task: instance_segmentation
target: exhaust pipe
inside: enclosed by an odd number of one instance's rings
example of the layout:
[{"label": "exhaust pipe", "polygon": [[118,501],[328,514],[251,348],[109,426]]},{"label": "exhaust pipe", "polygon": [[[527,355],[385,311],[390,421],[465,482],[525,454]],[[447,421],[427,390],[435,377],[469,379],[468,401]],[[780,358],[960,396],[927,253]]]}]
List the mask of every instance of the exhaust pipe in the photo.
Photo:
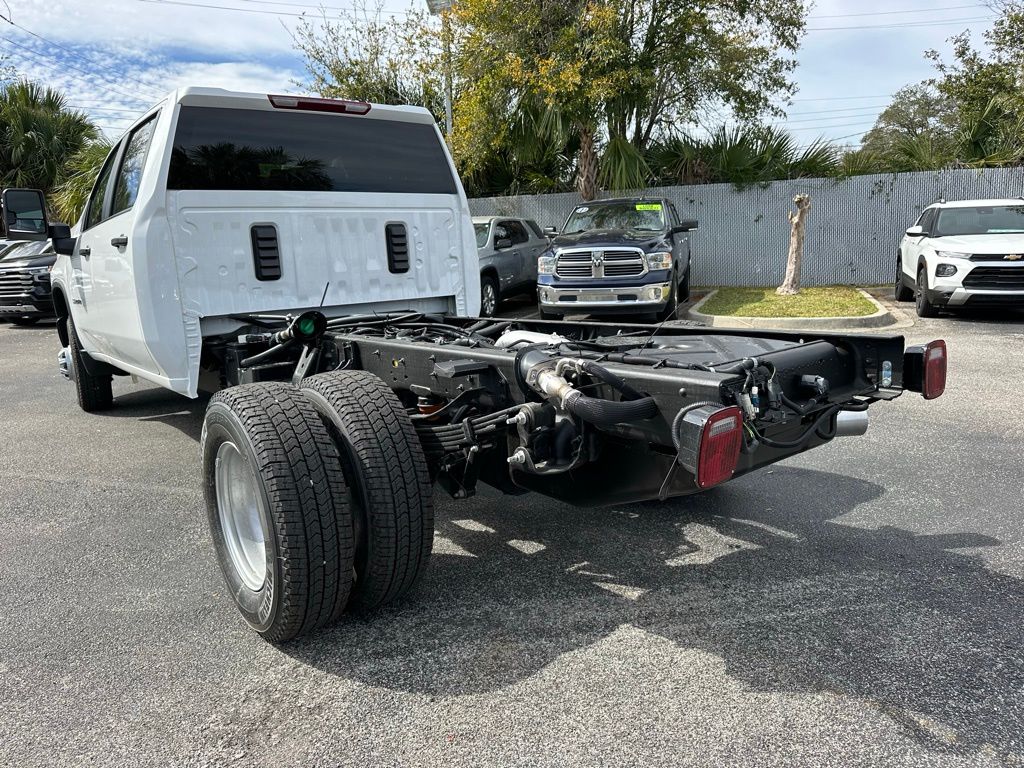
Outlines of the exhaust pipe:
[{"label": "exhaust pipe", "polygon": [[835,437],[848,436],[860,436],[866,433],[868,426],[868,413],[865,411],[839,411],[836,416],[835,429]]}]

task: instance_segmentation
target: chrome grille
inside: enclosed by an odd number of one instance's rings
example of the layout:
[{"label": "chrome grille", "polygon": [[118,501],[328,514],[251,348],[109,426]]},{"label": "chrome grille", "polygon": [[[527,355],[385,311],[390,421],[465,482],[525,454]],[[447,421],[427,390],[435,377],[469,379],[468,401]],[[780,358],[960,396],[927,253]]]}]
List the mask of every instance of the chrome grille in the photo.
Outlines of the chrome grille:
[{"label": "chrome grille", "polygon": [[556,276],[563,278],[593,278],[593,260],[591,251],[577,251],[579,252],[562,253],[558,255],[556,267]]},{"label": "chrome grille", "polygon": [[615,250],[610,250],[604,252],[604,275],[607,277],[638,276],[643,274],[645,270],[644,258],[642,253],[636,251],[626,250],[619,251]]},{"label": "chrome grille", "polygon": [[596,249],[594,250],[583,250],[563,251],[558,254],[555,273],[559,278],[582,279],[612,277],[628,277],[644,275],[647,269],[643,252],[638,249],[627,249],[605,250]]},{"label": "chrome grille", "polygon": [[14,298],[23,296],[31,291],[32,283],[32,277],[27,272],[15,271],[0,271],[0,298]]}]

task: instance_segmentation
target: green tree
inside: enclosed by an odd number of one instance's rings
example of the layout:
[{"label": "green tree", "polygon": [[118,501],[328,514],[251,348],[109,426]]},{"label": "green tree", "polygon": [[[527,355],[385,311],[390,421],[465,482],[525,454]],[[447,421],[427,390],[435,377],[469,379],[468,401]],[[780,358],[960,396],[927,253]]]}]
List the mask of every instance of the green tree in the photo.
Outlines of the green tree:
[{"label": "green tree", "polygon": [[0,183],[4,186],[23,186],[39,188],[48,192],[65,177],[67,162],[90,141],[98,137],[99,131],[84,113],[69,108],[65,97],[59,92],[22,79],[0,89]]},{"label": "green tree", "polygon": [[456,69],[464,86],[457,105],[455,147],[462,161],[471,169],[491,152],[500,150],[510,111],[526,101],[539,101],[557,117],[548,122],[567,125],[579,146],[576,158],[576,185],[585,199],[596,193],[597,180],[642,182],[647,174],[645,155],[654,140],[666,137],[707,110],[724,106],[744,120],[772,111],[772,99],[791,93],[792,52],[796,49],[806,13],[804,2],[697,0],[577,0],[512,4],[496,0],[461,0],[454,8],[457,31]]},{"label": "green tree", "polygon": [[921,142],[937,147],[950,147],[955,129],[954,110],[949,98],[941,93],[931,83],[925,82],[903,87],[894,94],[892,101],[880,114],[871,130],[864,135],[861,141],[861,148],[882,157],[891,156],[898,151],[899,145],[909,140]]},{"label": "green tree", "polygon": [[101,167],[111,148],[111,142],[102,135],[90,141],[68,160],[65,170],[64,179],[55,189],[50,201],[56,214],[64,221],[72,224],[77,222],[85,206]]},{"label": "green tree", "polygon": [[370,3],[359,0],[351,8],[338,10],[334,17],[328,18],[326,9],[318,21],[303,18],[292,37],[296,47],[304,56],[308,80],[298,84],[326,97],[354,99],[384,104],[406,104],[427,107],[437,119],[443,119],[444,112],[439,31],[424,10],[412,8],[400,15],[386,13],[381,2]]}]

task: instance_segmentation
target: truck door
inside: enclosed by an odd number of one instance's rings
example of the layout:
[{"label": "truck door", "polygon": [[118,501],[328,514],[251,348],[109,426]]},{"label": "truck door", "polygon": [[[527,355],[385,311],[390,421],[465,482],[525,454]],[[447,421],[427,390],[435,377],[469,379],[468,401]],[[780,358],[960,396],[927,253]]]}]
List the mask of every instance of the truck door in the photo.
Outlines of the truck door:
[{"label": "truck door", "polygon": [[76,249],[70,258],[72,269],[72,282],[71,291],[72,315],[79,338],[84,341],[88,349],[100,349],[101,345],[93,329],[100,310],[95,303],[95,293],[92,278],[92,252],[97,240],[96,229],[109,215],[109,196],[114,166],[122,148],[122,144],[118,144],[110,152],[106,159],[88,200]]},{"label": "truck door", "polygon": [[509,234],[513,246],[507,253],[510,266],[510,275],[509,282],[501,287],[506,289],[520,285],[528,280],[526,266],[529,236],[523,223],[516,220],[508,220],[501,223]]},{"label": "truck door", "polygon": [[95,192],[97,205],[101,194],[104,199],[99,216],[94,218],[91,206],[89,224],[81,234],[79,249],[84,280],[88,285],[88,321],[83,329],[95,344],[95,350],[122,362],[147,370],[154,369],[154,363],[142,338],[132,255],[133,207],[137,196],[146,155],[155,125],[155,115],[136,128],[121,142]]}]

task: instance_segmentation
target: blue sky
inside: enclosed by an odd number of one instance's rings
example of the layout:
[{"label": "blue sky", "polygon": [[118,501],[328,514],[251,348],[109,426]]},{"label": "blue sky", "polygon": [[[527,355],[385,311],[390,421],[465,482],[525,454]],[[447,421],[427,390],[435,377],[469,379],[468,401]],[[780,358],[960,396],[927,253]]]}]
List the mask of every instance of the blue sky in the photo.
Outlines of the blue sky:
[{"label": "blue sky", "polygon": [[[296,92],[304,74],[302,60],[294,52],[291,34],[303,12],[319,17],[316,0],[80,0],[0,0],[0,14],[10,17],[18,27],[0,21],[0,49],[22,74],[65,90],[73,103],[91,114],[110,136],[118,136],[138,113],[174,87],[189,84],[262,92]],[[800,89],[782,122],[803,143],[820,136],[856,143],[897,88],[932,75],[923,51],[932,48],[949,55],[948,37],[969,28],[978,40],[993,14],[980,0],[935,0],[930,4],[917,0],[819,0],[811,11],[795,77]],[[398,12],[411,6],[398,0],[386,0],[386,8]],[[345,6],[354,0],[323,0],[327,8]]]}]

